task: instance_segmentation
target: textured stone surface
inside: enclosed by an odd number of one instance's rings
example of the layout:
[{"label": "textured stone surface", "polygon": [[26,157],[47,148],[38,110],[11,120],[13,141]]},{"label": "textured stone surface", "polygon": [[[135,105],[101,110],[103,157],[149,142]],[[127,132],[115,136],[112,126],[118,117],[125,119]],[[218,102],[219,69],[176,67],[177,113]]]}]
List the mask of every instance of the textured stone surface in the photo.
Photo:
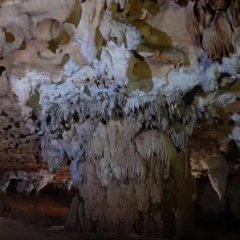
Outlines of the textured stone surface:
[{"label": "textured stone surface", "polygon": [[[231,111],[224,108],[228,104],[232,104],[240,97],[239,76],[239,4],[237,0],[227,1],[189,1],[91,0],[85,1],[71,0],[17,1],[9,0],[1,2],[0,23],[0,80],[2,84],[0,92],[0,167],[5,172],[24,170],[28,173],[39,174],[38,168],[46,168],[42,160],[48,163],[49,172],[45,176],[56,176],[48,181],[57,185],[70,180],[79,191],[78,219],[69,220],[78,225],[80,230],[126,232],[137,232],[141,234],[167,236],[186,233],[189,229],[184,228],[191,223],[193,201],[196,197],[191,176],[187,146],[189,148],[193,176],[198,177],[202,175],[208,176],[215,190],[221,199],[228,190],[227,175],[238,171],[236,154],[234,161],[230,161],[233,150],[230,139],[240,148],[238,114],[231,116],[222,114]],[[201,130],[204,122],[195,129],[192,142],[187,143],[200,118],[210,120],[206,136]],[[66,162],[70,166],[71,176],[67,170]],[[211,126],[216,126],[216,130],[212,131]],[[74,217],[77,208],[73,207]],[[31,189],[35,184],[29,183]]]}]

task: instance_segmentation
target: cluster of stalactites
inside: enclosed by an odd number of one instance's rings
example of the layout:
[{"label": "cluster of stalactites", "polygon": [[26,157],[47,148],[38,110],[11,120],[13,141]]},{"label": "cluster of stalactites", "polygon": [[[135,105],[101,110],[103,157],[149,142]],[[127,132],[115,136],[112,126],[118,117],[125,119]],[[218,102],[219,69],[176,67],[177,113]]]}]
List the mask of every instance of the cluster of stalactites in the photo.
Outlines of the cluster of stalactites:
[{"label": "cluster of stalactites", "polygon": [[207,4],[211,6],[212,9],[217,11],[218,10],[222,10],[226,8],[227,2],[231,2],[230,1],[222,0],[201,0],[202,3],[205,7]]},{"label": "cluster of stalactites", "polygon": [[[196,2],[194,8],[194,28],[197,39],[199,43],[202,47],[207,53],[209,57],[213,60],[220,60],[224,57],[228,57],[232,54],[236,52],[236,37],[234,33],[234,27],[239,27],[239,8],[240,4],[238,1],[232,0],[233,1],[219,0],[214,1],[212,0],[200,0]],[[227,10],[230,9],[230,11]]]},{"label": "cluster of stalactites", "polygon": [[[188,106],[184,106],[182,102],[178,99],[174,99],[175,104],[170,104],[161,96],[146,96],[139,98],[125,98],[120,95],[113,98],[107,99],[100,101],[87,101],[76,99],[71,100],[74,104],[70,102],[65,102],[55,108],[50,104],[42,119],[41,129],[45,134],[52,135],[52,133],[62,132],[66,127],[63,123],[70,125],[73,123],[82,123],[91,118],[96,123],[103,120],[109,123],[109,119],[116,120],[125,119],[133,119],[140,124],[144,123],[146,128],[158,128],[167,132],[173,139],[173,132],[177,129],[179,133],[183,130],[179,128],[179,123],[177,127],[175,122],[182,122],[186,130],[185,132],[190,136],[194,127],[198,117],[198,110],[194,105]],[[76,115],[82,119],[75,120],[74,115]],[[184,144],[174,144],[179,147]],[[169,121],[171,119],[171,124]]]},{"label": "cluster of stalactites", "polygon": [[0,193],[7,193],[7,190],[12,179],[13,180],[18,180],[16,187],[16,191],[20,193],[26,193],[27,195],[31,193],[33,189],[35,189],[37,194],[54,179],[54,175],[53,174],[49,174],[46,170],[42,170],[38,172],[31,172],[29,173],[24,171],[20,171],[12,172],[14,171],[4,173],[1,180],[1,176],[0,178]]},{"label": "cluster of stalactites", "polygon": [[[140,99],[136,98],[128,101],[118,101],[118,105],[114,102],[105,101],[95,103],[79,101],[75,106],[67,104],[62,104],[57,108],[49,108],[46,114],[42,116],[42,121],[40,133],[44,135],[42,138],[42,152],[44,159],[48,161],[50,172],[54,172],[62,163],[66,157],[73,160],[72,168],[77,174],[78,168],[78,163],[86,158],[93,159],[97,158],[100,162],[102,161],[110,163],[113,169],[119,169],[113,165],[122,162],[123,166],[121,168],[127,170],[122,172],[115,172],[121,178],[129,177],[129,173],[134,178],[142,179],[145,171],[138,163],[141,158],[147,159],[151,158],[152,151],[156,153],[160,162],[165,166],[161,169],[168,169],[165,161],[166,157],[163,157],[165,149],[161,144],[162,137],[156,137],[155,133],[151,136],[147,134],[143,135],[135,141],[138,147],[139,151],[136,152],[136,148],[134,144],[130,145],[135,135],[140,131],[150,131],[154,129],[161,129],[172,142],[174,147],[181,151],[186,149],[187,137],[191,135],[198,118],[198,111],[193,105],[183,107],[181,102],[169,106],[163,105],[163,99],[161,98],[146,104],[146,98]],[[163,170],[162,175],[168,176],[167,171]],[[145,145],[139,145],[140,141],[146,143]],[[162,158],[158,155],[163,153]],[[125,158],[126,162],[120,160]]]},{"label": "cluster of stalactites", "polygon": [[174,145],[165,132],[154,129],[143,130],[142,125],[132,120],[124,120],[122,121],[110,121],[108,125],[99,124],[88,141],[86,152],[86,158],[91,161],[96,165],[96,170],[103,185],[107,185],[113,176],[118,180],[127,179],[131,179],[138,182],[148,178],[155,178],[159,184],[164,179],[168,178],[172,160],[175,161],[178,154]]}]

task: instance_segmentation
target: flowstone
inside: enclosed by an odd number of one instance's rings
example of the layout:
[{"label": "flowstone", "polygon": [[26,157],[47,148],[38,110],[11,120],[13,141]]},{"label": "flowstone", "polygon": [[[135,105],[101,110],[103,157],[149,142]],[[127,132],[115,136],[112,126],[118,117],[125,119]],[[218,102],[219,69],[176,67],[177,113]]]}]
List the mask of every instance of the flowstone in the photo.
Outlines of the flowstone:
[{"label": "flowstone", "polygon": [[[134,233],[154,237],[161,237],[170,238],[177,234],[177,236],[186,235],[190,235],[192,230],[193,204],[195,190],[190,168],[188,156],[186,151],[177,151],[169,137],[163,132],[159,130],[143,130],[136,126],[134,122],[121,123],[112,121],[110,125],[105,125],[99,124],[89,141],[85,155],[86,157],[84,161],[80,161],[78,166],[81,179],[78,185],[79,191],[79,196],[74,199],[67,222],[67,226],[75,226],[75,228],[85,232],[112,232],[122,234],[129,234]],[[78,218],[76,215],[76,205],[78,205]]]}]

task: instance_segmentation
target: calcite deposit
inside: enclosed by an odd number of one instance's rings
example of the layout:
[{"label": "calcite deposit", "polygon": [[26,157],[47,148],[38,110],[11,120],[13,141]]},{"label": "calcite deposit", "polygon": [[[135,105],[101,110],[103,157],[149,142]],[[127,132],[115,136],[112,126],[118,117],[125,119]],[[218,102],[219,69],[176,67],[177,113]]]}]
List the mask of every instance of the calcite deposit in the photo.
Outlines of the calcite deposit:
[{"label": "calcite deposit", "polygon": [[[71,180],[80,193],[75,197],[65,227],[81,231],[111,232],[162,237],[182,237],[191,236],[193,229],[193,203],[197,196],[193,177],[208,176],[212,187],[220,199],[224,198],[227,187],[227,176],[231,168],[220,148],[221,143],[228,145],[231,138],[240,148],[239,129],[240,117],[234,109],[232,117],[223,109],[229,104],[233,104],[238,101],[240,95],[239,74],[240,65],[239,24],[240,3],[236,0],[194,0],[85,0],[8,0],[0,2],[0,80],[2,84],[0,91],[0,162],[3,166],[7,162],[47,162],[49,171],[46,176],[51,176],[40,188],[53,180],[53,175],[67,162],[71,171]],[[210,154],[196,156],[195,146],[189,140],[197,126],[199,119],[207,119],[208,123],[226,126],[223,136]],[[193,148],[189,159],[188,146],[192,144]],[[234,122],[234,126],[228,125],[229,120]]]}]

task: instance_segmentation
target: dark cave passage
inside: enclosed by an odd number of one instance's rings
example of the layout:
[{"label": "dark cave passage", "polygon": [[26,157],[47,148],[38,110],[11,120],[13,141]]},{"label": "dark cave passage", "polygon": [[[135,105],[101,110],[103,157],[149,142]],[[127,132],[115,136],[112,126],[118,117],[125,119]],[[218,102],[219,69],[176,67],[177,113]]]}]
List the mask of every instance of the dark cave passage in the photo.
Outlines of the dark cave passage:
[{"label": "dark cave passage", "polygon": [[70,206],[72,198],[76,192],[73,190],[69,191],[71,192],[58,190],[52,191],[53,187],[49,186],[41,190],[37,197],[34,190],[28,195],[17,193],[16,188],[16,181],[12,181],[9,185],[7,194],[0,194],[0,217],[4,217],[10,219],[18,221],[31,225],[42,228],[47,228],[53,226],[64,226],[65,222]]}]

